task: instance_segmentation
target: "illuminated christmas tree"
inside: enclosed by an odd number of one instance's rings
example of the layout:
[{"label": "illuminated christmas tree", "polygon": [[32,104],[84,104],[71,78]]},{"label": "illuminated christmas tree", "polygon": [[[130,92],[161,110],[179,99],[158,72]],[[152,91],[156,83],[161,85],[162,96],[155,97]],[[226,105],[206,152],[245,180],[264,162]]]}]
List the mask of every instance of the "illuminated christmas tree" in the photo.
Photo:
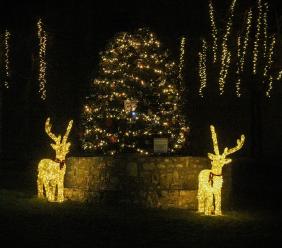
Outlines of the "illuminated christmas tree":
[{"label": "illuminated christmas tree", "polygon": [[127,152],[137,152],[146,154],[150,154],[153,150],[153,138],[168,138],[168,152],[172,153],[182,148],[186,139],[188,128],[185,118],[181,112],[181,95],[179,88],[178,70],[177,66],[169,57],[168,51],[163,49],[155,34],[147,29],[139,29],[132,33],[119,33],[108,45],[105,51],[101,53],[98,77],[93,80],[91,94],[87,97],[82,116],[82,130],[81,137],[82,147],[84,151],[108,154],[113,154]]}]

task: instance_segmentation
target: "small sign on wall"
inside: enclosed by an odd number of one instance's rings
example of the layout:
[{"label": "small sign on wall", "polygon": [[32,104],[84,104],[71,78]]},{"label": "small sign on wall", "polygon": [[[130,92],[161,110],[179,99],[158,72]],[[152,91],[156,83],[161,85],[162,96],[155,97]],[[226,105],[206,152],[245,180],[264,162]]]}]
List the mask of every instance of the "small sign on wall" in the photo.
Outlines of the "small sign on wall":
[{"label": "small sign on wall", "polygon": [[167,153],[168,149],[168,138],[154,138],[154,153]]}]

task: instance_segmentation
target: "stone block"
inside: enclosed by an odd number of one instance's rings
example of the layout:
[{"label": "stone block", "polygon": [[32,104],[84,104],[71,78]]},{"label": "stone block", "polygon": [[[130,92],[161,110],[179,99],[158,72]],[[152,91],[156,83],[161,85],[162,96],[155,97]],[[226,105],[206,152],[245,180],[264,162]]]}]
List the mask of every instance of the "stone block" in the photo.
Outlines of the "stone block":
[{"label": "stone block", "polygon": [[137,163],[131,162],[128,163],[126,169],[127,167],[127,174],[130,176],[137,177],[138,175],[138,167]]}]

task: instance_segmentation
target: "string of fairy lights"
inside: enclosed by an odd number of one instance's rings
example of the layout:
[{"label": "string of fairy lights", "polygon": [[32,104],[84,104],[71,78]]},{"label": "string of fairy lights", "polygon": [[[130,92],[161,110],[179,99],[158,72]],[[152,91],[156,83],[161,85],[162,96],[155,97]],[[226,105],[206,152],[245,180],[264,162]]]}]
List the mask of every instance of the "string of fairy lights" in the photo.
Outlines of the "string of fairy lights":
[{"label": "string of fairy lights", "polygon": [[274,77],[270,76],[269,77],[268,89],[266,91],[266,95],[269,99],[271,96],[271,94],[270,94],[272,90],[273,86],[273,78]]},{"label": "string of fairy lights", "polygon": [[222,95],[223,95],[224,91],[225,83],[229,68],[231,60],[231,53],[228,48],[228,39],[231,32],[232,23],[234,14],[234,11],[236,3],[237,0],[233,0],[233,1],[230,7],[230,14],[227,23],[224,36],[223,37],[222,45],[221,58],[221,66],[219,76],[219,94]]},{"label": "string of fairy lights", "polygon": [[274,47],[276,43],[276,39],[274,35],[271,40],[271,43],[269,48],[267,61],[264,68],[264,77],[268,77],[268,75],[270,68],[273,63],[273,61]]},{"label": "string of fairy lights", "polygon": [[203,92],[204,88],[206,88],[207,82],[207,70],[206,66],[207,56],[207,45],[205,40],[203,40],[202,43],[202,48],[200,53],[199,51],[199,73],[200,83],[199,94],[202,98],[204,97]]},{"label": "string of fairy lights", "polygon": [[282,70],[279,71],[276,81],[277,79],[278,81],[282,79]]},{"label": "string of fairy lights", "polygon": [[10,70],[9,63],[10,65],[10,60],[9,56],[10,52],[9,46],[10,42],[10,37],[11,35],[9,31],[7,30],[5,30],[4,41],[5,55],[4,53],[5,57],[5,75],[6,77],[4,81],[4,87],[8,89],[9,88],[9,84],[8,79],[10,76]]},{"label": "string of fairy lights", "polygon": [[271,97],[271,93],[273,86],[273,76],[269,75],[269,71],[273,63],[274,45],[275,47],[276,39],[274,35],[272,38],[272,42],[271,42],[268,54],[268,57],[267,62],[264,68],[264,76],[269,78],[268,81],[268,87],[266,91],[266,95],[269,99]]},{"label": "string of fairy lights", "polygon": [[[241,55],[241,37],[240,34],[237,38],[237,56],[239,62]],[[238,65],[237,72],[239,73],[240,68]]]},{"label": "string of fairy lights", "polygon": [[44,29],[42,20],[40,18],[37,24],[38,32],[37,31],[39,42],[39,73],[38,77],[39,83],[39,93],[42,100],[45,100],[46,98],[46,82],[47,84],[46,77],[46,73],[47,65],[46,56],[47,38],[47,34]]},{"label": "string of fairy lights", "polygon": [[180,51],[179,66],[179,72],[178,77],[181,82],[183,81],[183,75],[184,63],[185,47],[186,43],[186,39],[187,38],[183,37],[181,39],[180,47]]},{"label": "string of fairy lights", "polygon": [[261,0],[258,0],[258,15],[256,29],[255,39],[254,43],[253,56],[253,74],[256,74],[257,70],[257,65],[259,49],[258,50],[260,38],[261,33],[262,17],[262,11],[263,13],[262,7]]},{"label": "string of fairy lights", "polygon": [[217,39],[218,34],[215,21],[215,12],[214,10],[212,1],[210,1],[209,4],[209,14],[211,25],[212,35],[213,43],[212,47],[213,53],[213,62],[214,64],[217,60],[217,49],[218,51],[217,44]]},{"label": "string of fairy lights", "polygon": [[268,16],[269,6],[267,2],[263,5],[265,6],[265,10],[263,15],[263,19],[264,35],[264,41],[263,45],[264,49],[263,53],[263,57],[266,58],[267,52],[267,48],[268,32]]},{"label": "string of fairy lights", "polygon": [[237,70],[236,72],[237,76],[236,89],[236,93],[237,97],[241,97],[240,88],[241,81],[240,76],[240,63],[239,65],[241,53],[241,39],[240,34],[237,38]]},{"label": "string of fairy lights", "polygon": [[236,95],[239,99],[241,96],[241,79],[242,78],[238,77],[236,83],[236,87],[235,85],[236,89]]},{"label": "string of fairy lights", "polygon": [[242,53],[240,55],[240,72],[243,72],[244,70],[245,59],[247,48],[249,41],[249,37],[251,28],[252,20],[252,11],[251,8],[248,12],[247,19],[247,23],[246,27],[244,40],[243,44]]},{"label": "string of fairy lights", "polygon": [[252,19],[252,11],[250,8],[247,15],[246,28],[244,31],[245,35],[242,43],[240,34],[237,39],[237,68],[236,75],[237,73],[236,91],[236,95],[238,98],[241,97],[241,77],[240,79],[241,74],[244,70],[245,60],[247,48],[249,41],[249,36],[251,27]]}]

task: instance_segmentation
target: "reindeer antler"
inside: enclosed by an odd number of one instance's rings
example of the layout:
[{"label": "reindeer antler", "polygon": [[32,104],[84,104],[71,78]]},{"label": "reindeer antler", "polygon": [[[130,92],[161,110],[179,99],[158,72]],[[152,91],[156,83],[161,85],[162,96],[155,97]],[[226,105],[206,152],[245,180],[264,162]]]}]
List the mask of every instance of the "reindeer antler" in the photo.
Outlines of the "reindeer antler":
[{"label": "reindeer antler", "polygon": [[240,139],[237,139],[237,145],[234,147],[229,149],[228,147],[225,148],[223,154],[225,156],[226,156],[235,152],[241,149],[243,145],[245,140],[245,136],[243,135],[241,135]]},{"label": "reindeer antler", "polygon": [[69,121],[67,129],[65,134],[62,140],[62,143],[65,144],[68,138],[70,132],[73,124],[73,120],[72,120],[70,121]]},{"label": "reindeer antler", "polygon": [[215,127],[212,125],[210,125],[210,129],[211,131],[213,144],[215,155],[219,155],[219,151],[217,137],[215,130]]},{"label": "reindeer antler", "polygon": [[45,123],[45,130],[48,136],[54,141],[55,141],[56,145],[58,143],[60,143],[61,139],[61,135],[56,136],[56,135],[51,132],[52,124],[50,124],[50,117],[48,117]]}]

